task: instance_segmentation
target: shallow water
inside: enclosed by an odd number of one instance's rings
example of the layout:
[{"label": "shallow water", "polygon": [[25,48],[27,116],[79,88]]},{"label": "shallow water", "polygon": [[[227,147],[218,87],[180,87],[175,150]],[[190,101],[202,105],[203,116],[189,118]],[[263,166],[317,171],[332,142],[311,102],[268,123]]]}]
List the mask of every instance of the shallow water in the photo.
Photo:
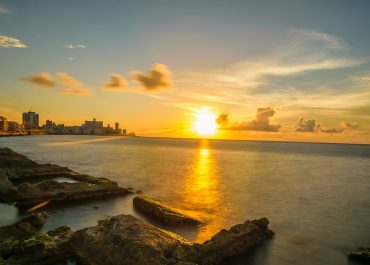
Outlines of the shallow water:
[{"label": "shallow water", "polygon": [[[79,172],[112,179],[124,186],[130,187],[165,201],[174,206],[195,214],[205,221],[206,225],[199,228],[169,228],[191,240],[202,242],[222,228],[227,228],[234,224],[266,216],[271,222],[271,227],[276,233],[276,237],[248,255],[227,261],[229,265],[244,264],[267,264],[274,265],[297,264],[351,264],[347,260],[345,252],[358,245],[370,243],[370,145],[353,145],[209,140],[107,137],[75,136],[33,136],[0,138],[0,147],[9,147],[41,163],[57,163]],[[61,207],[51,204],[46,207],[49,212],[49,217],[43,230],[48,230],[57,226],[67,224],[75,229],[95,225],[97,220],[110,216],[126,213],[142,217],[132,209],[132,196],[116,198],[111,200],[72,204]],[[22,217],[24,213],[12,206],[0,204],[0,225],[9,224]]]}]

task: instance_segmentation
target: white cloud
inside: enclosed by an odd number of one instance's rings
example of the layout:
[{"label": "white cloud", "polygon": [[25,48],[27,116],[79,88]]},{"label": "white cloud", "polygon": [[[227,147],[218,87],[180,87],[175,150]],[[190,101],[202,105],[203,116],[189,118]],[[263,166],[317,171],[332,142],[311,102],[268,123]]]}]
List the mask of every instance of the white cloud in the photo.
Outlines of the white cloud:
[{"label": "white cloud", "polygon": [[24,44],[18,39],[3,35],[0,35],[0,48],[12,48],[10,47],[19,48],[26,48],[28,47]]},{"label": "white cloud", "polygon": [[87,48],[87,45],[79,44],[75,45],[71,44],[67,44],[66,46],[65,44],[65,48],[72,49],[80,49],[78,48],[82,49]]}]

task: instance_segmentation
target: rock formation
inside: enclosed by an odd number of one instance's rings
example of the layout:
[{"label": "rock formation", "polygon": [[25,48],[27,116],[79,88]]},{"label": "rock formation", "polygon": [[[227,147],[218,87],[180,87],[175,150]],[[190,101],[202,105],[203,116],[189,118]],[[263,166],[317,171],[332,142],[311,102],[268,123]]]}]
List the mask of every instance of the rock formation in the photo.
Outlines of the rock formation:
[{"label": "rock formation", "polygon": [[246,251],[267,239],[271,238],[274,234],[268,227],[268,220],[264,218],[258,220],[250,221],[234,226],[229,230],[222,230],[208,241],[202,244],[194,244],[175,234],[162,230],[144,222],[130,215],[119,215],[103,221],[100,221],[97,226],[80,230],[75,233],[72,238],[71,243],[79,262],[84,264],[95,265],[101,264],[112,265],[124,264],[127,265],[145,265],[149,264],[154,265],[196,264],[203,265],[218,264],[224,259],[242,253]]},{"label": "rock formation", "polygon": [[[89,198],[98,198],[103,196],[122,195],[132,193],[132,189],[120,188],[117,183],[105,178],[98,178],[84,174],[80,174],[71,170],[66,167],[50,164],[39,164],[22,155],[15,152],[8,148],[0,148],[0,201],[7,202],[15,202],[20,206],[30,205],[40,203],[48,200],[57,201],[66,201]],[[76,181],[74,183],[64,182],[62,183],[52,180],[57,177],[62,177]]]},{"label": "rock formation", "polygon": [[177,209],[168,206],[163,202],[159,200],[144,196],[136,196],[133,200],[133,204],[136,209],[143,214],[158,220],[166,224],[198,224],[202,222],[194,217],[188,215]]}]

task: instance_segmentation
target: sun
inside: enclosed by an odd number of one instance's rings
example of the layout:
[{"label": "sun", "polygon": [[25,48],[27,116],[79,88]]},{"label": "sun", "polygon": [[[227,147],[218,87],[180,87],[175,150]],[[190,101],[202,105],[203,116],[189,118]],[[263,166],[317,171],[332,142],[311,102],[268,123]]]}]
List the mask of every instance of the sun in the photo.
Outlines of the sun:
[{"label": "sun", "polygon": [[211,112],[210,112],[208,108],[202,108],[194,114],[195,118],[195,120],[193,126],[193,131],[199,135],[205,136],[208,135],[215,135],[217,131],[217,122],[216,124],[217,115]]}]

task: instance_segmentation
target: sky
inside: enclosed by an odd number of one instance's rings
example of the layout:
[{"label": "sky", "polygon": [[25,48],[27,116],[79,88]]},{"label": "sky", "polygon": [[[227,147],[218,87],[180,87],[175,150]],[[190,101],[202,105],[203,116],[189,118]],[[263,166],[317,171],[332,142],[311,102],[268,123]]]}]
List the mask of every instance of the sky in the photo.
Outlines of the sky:
[{"label": "sky", "polygon": [[40,0],[0,0],[0,116],[20,122],[22,112],[30,110],[38,112],[42,123],[48,119],[60,124],[77,125],[93,118],[104,121],[105,125],[119,121],[122,127],[143,136],[178,137],[200,137],[191,128],[202,110],[211,113],[217,120],[217,133],[206,137],[214,138],[237,139],[358,143],[370,143],[370,0],[347,1],[335,0],[317,1],[311,0],[231,1],[153,0],[126,1]]}]

